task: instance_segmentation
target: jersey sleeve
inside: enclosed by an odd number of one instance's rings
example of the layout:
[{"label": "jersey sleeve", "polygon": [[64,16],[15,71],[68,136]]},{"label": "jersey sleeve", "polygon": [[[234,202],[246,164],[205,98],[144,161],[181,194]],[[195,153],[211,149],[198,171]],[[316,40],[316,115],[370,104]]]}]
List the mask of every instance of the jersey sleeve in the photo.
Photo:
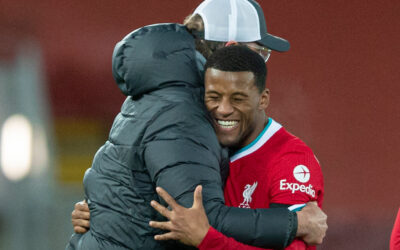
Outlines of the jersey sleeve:
[{"label": "jersey sleeve", "polygon": [[260,248],[244,244],[239,242],[232,238],[226,236],[218,231],[212,227],[211,226],[205,237],[198,247],[199,250],[231,250],[235,249],[248,250],[261,250],[265,248]]},{"label": "jersey sleeve", "polygon": [[[270,192],[270,203],[292,205],[305,203],[311,201],[317,201],[320,208],[322,205],[324,191],[323,188],[323,177],[320,165],[317,159],[310,149],[305,146],[299,146],[280,157],[270,174],[271,181]],[[296,239],[285,249],[290,250],[315,250],[316,246],[307,246],[301,239]]]},{"label": "jersey sleeve", "polygon": [[300,239],[296,239],[284,250],[316,250],[316,247],[314,246],[307,246],[305,242]]},{"label": "jersey sleeve", "polygon": [[[212,227],[211,226],[205,237],[202,241],[199,246],[198,245],[199,250],[232,250],[236,249],[247,250],[261,250],[266,248],[260,248],[244,244],[239,242],[232,238],[226,236]],[[317,248],[314,246],[311,247],[306,245],[303,241],[299,239],[295,239],[285,250],[303,250],[305,249],[310,250],[314,250]]]},{"label": "jersey sleeve", "polygon": [[317,201],[319,206],[322,207],[323,195],[323,177],[320,165],[317,159],[309,148],[305,146],[299,146],[280,157],[274,165],[269,175],[270,181],[270,187],[269,191],[270,203],[288,204],[289,205],[305,203],[311,201]]}]

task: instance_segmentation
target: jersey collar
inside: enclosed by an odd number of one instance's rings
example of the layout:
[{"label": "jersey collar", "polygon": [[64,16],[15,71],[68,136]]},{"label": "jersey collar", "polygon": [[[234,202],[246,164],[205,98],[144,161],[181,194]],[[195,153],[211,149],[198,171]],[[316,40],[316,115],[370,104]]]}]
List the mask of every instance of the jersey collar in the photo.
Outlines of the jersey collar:
[{"label": "jersey collar", "polygon": [[256,139],[251,142],[251,143],[235,152],[230,158],[231,163],[235,161],[256,151],[268,141],[282,126],[271,118],[268,118],[268,122],[262,132],[258,135]]}]

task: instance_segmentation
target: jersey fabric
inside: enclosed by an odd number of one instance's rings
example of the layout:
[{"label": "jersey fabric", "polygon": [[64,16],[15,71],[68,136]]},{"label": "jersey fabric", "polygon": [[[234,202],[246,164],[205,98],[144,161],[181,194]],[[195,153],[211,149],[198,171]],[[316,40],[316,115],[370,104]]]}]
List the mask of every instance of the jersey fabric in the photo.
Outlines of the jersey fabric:
[{"label": "jersey fabric", "polygon": [[398,212],[394,225],[391,235],[390,244],[390,250],[400,250],[400,210],[399,208]]},{"label": "jersey fabric", "polygon": [[[233,154],[230,159],[230,172],[226,184],[224,192],[226,205],[235,207],[248,208],[268,208],[273,204],[282,204],[289,205],[305,203],[311,201],[317,201],[319,206],[322,207],[323,195],[323,178],[321,169],[318,161],[309,147],[298,138],[288,132],[277,122],[269,117],[268,123],[264,129],[256,139],[250,144]],[[260,249],[235,242],[234,240],[223,235],[216,230],[210,229],[205,238],[200,245],[201,249],[237,249],[239,244],[241,249]],[[303,241],[296,239],[287,249],[315,249],[315,247],[308,247]]]}]

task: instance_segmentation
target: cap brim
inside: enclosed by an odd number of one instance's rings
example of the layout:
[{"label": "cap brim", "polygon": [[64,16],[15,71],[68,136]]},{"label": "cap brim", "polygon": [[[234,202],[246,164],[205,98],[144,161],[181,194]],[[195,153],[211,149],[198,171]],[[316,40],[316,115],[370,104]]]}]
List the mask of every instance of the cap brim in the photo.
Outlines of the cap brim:
[{"label": "cap brim", "polygon": [[286,40],[282,38],[272,35],[267,33],[262,39],[257,41],[259,43],[264,46],[269,48],[272,50],[280,52],[285,52],[289,50],[290,48],[290,43]]}]

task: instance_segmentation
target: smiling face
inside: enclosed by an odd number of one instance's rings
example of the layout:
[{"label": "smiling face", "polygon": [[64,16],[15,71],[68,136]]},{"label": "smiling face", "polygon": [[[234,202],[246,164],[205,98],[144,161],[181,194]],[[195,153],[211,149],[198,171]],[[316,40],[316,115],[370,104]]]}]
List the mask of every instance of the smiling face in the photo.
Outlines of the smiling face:
[{"label": "smiling face", "polygon": [[269,102],[269,89],[264,89],[261,93],[255,84],[255,78],[253,73],[249,71],[241,71],[237,72],[223,71],[213,68],[208,68],[205,74],[205,104],[210,113],[213,118],[213,122],[219,142],[224,146],[237,149],[245,146],[252,142],[262,131],[266,124],[267,119],[265,112]]}]

